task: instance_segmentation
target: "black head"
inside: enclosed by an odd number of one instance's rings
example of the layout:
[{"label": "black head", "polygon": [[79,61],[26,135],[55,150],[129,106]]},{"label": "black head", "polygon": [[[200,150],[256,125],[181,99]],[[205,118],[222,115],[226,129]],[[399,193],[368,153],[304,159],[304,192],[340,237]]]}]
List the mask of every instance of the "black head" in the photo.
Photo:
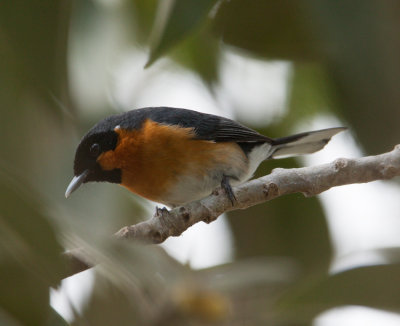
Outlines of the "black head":
[{"label": "black head", "polygon": [[118,135],[114,130],[114,126],[106,129],[107,125],[104,124],[109,121],[105,121],[101,124],[96,126],[86,135],[82,139],[76,151],[74,163],[74,177],[68,187],[65,194],[67,197],[83,183],[94,181],[105,181],[115,183],[121,183],[121,172],[119,169],[109,170],[103,170],[97,161],[98,157],[103,153],[116,148],[118,140]]},{"label": "black head", "polygon": [[[83,183],[91,181],[105,181],[115,183],[121,183],[121,172],[119,169],[107,170],[103,170],[97,160],[101,154],[116,148],[118,141],[118,133],[115,131],[117,126],[126,130],[132,130],[139,129],[147,118],[157,122],[171,124],[177,124],[183,127],[198,127],[197,121],[204,121],[205,115],[194,111],[162,107],[156,107],[133,110],[106,118],[93,127],[82,139],[76,151],[74,165],[74,177],[67,189],[65,194],[66,198]],[[215,117],[207,114],[208,120],[212,120],[215,125]]]}]

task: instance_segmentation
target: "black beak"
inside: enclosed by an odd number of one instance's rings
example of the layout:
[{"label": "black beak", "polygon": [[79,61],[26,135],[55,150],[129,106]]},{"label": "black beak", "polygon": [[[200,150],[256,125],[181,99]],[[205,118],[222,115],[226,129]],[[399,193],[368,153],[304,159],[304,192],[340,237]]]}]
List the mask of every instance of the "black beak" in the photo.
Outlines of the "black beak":
[{"label": "black beak", "polygon": [[84,172],[77,176],[74,176],[67,188],[65,193],[65,197],[68,198],[71,194],[73,192],[77,189],[78,189],[81,184],[84,183],[89,173],[89,170],[85,170]]}]

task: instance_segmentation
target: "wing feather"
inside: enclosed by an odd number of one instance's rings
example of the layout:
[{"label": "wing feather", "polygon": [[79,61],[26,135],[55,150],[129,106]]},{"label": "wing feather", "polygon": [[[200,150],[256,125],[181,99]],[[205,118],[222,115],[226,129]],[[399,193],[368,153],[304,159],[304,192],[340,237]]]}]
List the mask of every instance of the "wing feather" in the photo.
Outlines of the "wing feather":
[{"label": "wing feather", "polygon": [[166,107],[152,107],[134,110],[125,113],[118,118],[121,120],[121,127],[130,128],[138,128],[147,118],[159,123],[171,125],[177,125],[186,128],[193,128],[197,139],[208,140],[218,142],[237,142],[241,143],[266,142],[272,143],[272,139],[262,135],[257,132],[234,121],[227,118],[186,109],[182,109]]},{"label": "wing feather", "polygon": [[196,128],[196,134],[198,139],[212,140],[218,142],[267,142],[272,143],[272,139],[260,134],[254,130],[242,125],[239,123],[229,119],[220,117],[216,117],[215,122],[212,127],[208,126],[201,126],[200,128]]}]

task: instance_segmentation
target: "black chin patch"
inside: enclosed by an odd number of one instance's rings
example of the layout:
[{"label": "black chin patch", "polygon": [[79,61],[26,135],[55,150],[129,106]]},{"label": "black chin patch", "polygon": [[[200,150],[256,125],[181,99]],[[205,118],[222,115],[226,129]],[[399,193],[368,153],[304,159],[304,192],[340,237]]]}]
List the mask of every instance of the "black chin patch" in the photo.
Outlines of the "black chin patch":
[{"label": "black chin patch", "polygon": [[122,180],[122,176],[121,171],[120,169],[108,170],[110,171],[102,170],[99,166],[98,168],[96,167],[95,169],[91,171],[85,181],[85,183],[94,181],[99,182],[107,182],[121,184]]}]

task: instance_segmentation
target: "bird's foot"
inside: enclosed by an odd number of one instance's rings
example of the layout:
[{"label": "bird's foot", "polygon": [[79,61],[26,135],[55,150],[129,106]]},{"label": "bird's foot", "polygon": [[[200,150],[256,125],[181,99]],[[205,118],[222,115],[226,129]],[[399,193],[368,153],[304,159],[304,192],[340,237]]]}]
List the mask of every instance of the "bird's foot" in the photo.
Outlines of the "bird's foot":
[{"label": "bird's foot", "polygon": [[237,203],[237,200],[234,193],[229,181],[229,177],[225,175],[224,175],[221,182],[221,187],[225,192],[229,200],[231,201],[232,205],[233,207],[236,201]]}]

